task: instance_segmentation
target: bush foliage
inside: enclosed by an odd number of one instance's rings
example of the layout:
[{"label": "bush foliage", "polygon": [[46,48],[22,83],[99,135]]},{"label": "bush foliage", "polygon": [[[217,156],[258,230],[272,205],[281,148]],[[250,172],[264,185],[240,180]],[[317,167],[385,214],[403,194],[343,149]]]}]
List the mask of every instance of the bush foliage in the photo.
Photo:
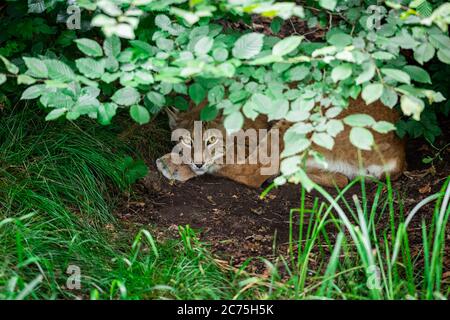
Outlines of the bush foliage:
[{"label": "bush foliage", "polygon": [[[238,130],[246,118],[254,119],[261,114],[267,115],[269,120],[285,119],[296,124],[285,134],[286,150],[282,164],[282,176],[275,181],[280,184],[289,179],[302,182],[307,188],[310,183],[299,165],[307,155],[321,161],[320,155],[308,150],[312,143],[331,149],[336,135],[347,125],[352,127],[351,142],[360,149],[367,150],[373,146],[372,130],[383,133],[395,130],[394,124],[376,121],[368,115],[360,114],[340,120],[335,118],[350,100],[361,96],[367,104],[379,100],[388,108],[400,107],[405,117],[398,125],[400,134],[424,135],[431,141],[440,133],[436,118],[448,93],[437,85],[441,76],[435,75],[450,63],[450,39],[448,35],[450,4],[443,1],[414,0],[395,1],[328,0],[293,2],[281,2],[262,0],[230,0],[226,1],[190,0],[83,0],[73,1],[51,0],[30,0],[26,1],[8,1],[0,6],[1,24],[5,33],[0,36],[0,83],[3,83],[0,100],[4,106],[17,100],[36,100],[47,112],[46,120],[65,118],[72,121],[84,116],[97,119],[101,124],[109,125],[117,112],[125,109],[138,124],[145,124],[166,106],[174,106],[184,111],[188,106],[187,97],[198,104],[207,98],[208,104],[202,112],[202,120],[210,120],[223,114],[225,127],[230,131]],[[326,30],[325,36],[317,41],[310,41],[301,34],[278,36],[283,20],[295,18],[304,21],[310,30]],[[233,21],[250,22],[253,14],[272,19],[270,35],[247,30],[231,29],[227,23]]]}]

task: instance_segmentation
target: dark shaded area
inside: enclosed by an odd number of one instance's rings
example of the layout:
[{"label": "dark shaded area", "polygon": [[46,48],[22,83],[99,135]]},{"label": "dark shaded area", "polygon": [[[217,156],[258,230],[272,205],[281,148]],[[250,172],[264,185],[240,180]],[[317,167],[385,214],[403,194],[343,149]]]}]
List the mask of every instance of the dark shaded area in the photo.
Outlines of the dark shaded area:
[{"label": "dark shaded area", "polygon": [[[138,184],[132,197],[125,200],[117,212],[122,221],[135,227],[151,227],[160,238],[178,237],[178,226],[188,225],[197,230],[201,240],[211,245],[212,252],[222,259],[229,261],[233,265],[238,266],[250,257],[264,257],[270,259],[276,256],[287,254],[289,237],[289,220],[290,210],[300,206],[300,186],[289,185],[271,191],[264,200],[259,197],[263,189],[251,189],[226,179],[209,176],[202,176],[181,184],[171,184],[161,176],[153,166],[150,175]],[[450,134],[448,125],[443,124],[442,128],[447,131],[435,144],[436,150],[425,141],[420,139],[407,141],[408,169],[401,178],[393,183],[397,198],[396,203],[396,222],[400,221],[419,201],[432,194],[439,191],[446,179],[450,174],[450,146],[447,145]],[[429,226],[433,212],[434,202],[423,208],[414,219],[409,229],[411,252],[412,256],[419,256],[422,251],[421,223],[424,218]],[[389,230],[389,217],[387,213],[378,218],[377,228],[382,236],[384,230]],[[447,277],[450,281],[450,247],[447,245],[445,271]],[[352,194],[361,194],[361,187],[357,185],[346,193],[346,199],[350,204]],[[378,186],[372,183],[367,185],[368,198],[372,199]],[[311,208],[317,193],[307,194],[306,209]],[[423,164],[422,159],[429,156],[435,156],[440,151],[439,155],[433,163]],[[294,214],[294,234],[297,234],[298,217]],[[404,207],[402,217],[400,217],[400,206]],[[335,190],[327,189],[332,194],[337,195]],[[383,189],[383,196],[387,196],[387,190]],[[450,242],[450,227],[447,238]],[[309,222],[306,215],[305,223]]]}]

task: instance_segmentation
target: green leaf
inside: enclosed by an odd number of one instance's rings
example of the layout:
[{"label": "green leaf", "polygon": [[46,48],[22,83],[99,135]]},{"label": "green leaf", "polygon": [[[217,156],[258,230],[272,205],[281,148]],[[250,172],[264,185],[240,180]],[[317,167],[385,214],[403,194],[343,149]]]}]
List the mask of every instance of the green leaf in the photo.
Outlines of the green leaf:
[{"label": "green leaf", "polygon": [[288,81],[300,81],[304,79],[310,74],[310,68],[304,65],[300,65],[302,66],[297,66],[293,68],[288,70],[285,74],[287,77]]},{"label": "green leaf", "polygon": [[235,58],[242,59],[248,59],[252,58],[258,54],[259,54],[262,48],[263,44],[263,39],[264,35],[262,34],[256,33],[252,32],[254,33],[249,33],[242,36],[237,40],[232,50],[232,53]]},{"label": "green leaf", "polygon": [[257,108],[256,110],[261,113],[268,114],[270,114],[275,111],[277,106],[274,104],[272,99],[265,95],[260,93],[257,93],[252,96],[252,100],[255,104]]},{"label": "green leaf", "polygon": [[22,93],[21,100],[24,100],[35,99],[42,95],[45,91],[45,85],[39,84],[37,85],[35,85],[28,88]]},{"label": "green leaf", "polygon": [[18,74],[19,70],[19,69],[16,65],[12,63],[7,59],[4,57],[0,55],[0,58],[3,62],[8,72],[15,74]]},{"label": "green leaf", "polygon": [[412,80],[423,83],[427,83],[431,84],[431,79],[427,71],[422,68],[421,68],[417,66],[409,65],[404,67],[403,66],[403,70],[409,74]]},{"label": "green leaf", "polygon": [[121,75],[120,71],[115,73],[105,73],[102,75],[101,80],[106,83],[110,83],[113,82],[118,79]]},{"label": "green leaf", "polygon": [[257,110],[257,106],[250,98],[244,105],[242,110],[245,116],[246,117],[250,119],[255,120],[259,114],[258,113],[256,110]]},{"label": "green leaf", "polygon": [[304,110],[292,110],[288,112],[287,113],[285,117],[286,119],[287,120],[291,122],[296,122],[303,121],[309,118],[310,117],[310,113],[308,111]]},{"label": "green leaf", "polygon": [[119,105],[128,106],[130,106],[138,103],[140,99],[140,95],[138,91],[135,89],[131,87],[125,87],[115,92],[115,94],[111,97],[112,101],[113,101]]},{"label": "green leaf", "polygon": [[[17,78],[17,83],[19,84],[23,84],[30,85],[35,83],[36,81],[37,80],[25,74],[19,74]],[[0,77],[1,79],[1,75]]]},{"label": "green leaf", "polygon": [[217,69],[220,71],[222,77],[223,76],[229,78],[233,77],[236,69],[233,64],[227,62],[223,62],[225,63],[220,64]]},{"label": "green leaf", "polygon": [[77,59],[75,62],[78,69],[83,75],[91,79],[98,79],[102,77],[102,76],[105,72],[104,63],[101,59],[101,62],[91,58],[80,58],[82,59]]},{"label": "green leaf", "polygon": [[387,68],[381,68],[381,72],[385,75],[399,82],[403,83],[410,84],[410,76],[405,72],[397,69]]},{"label": "green leaf", "polygon": [[137,49],[140,53],[144,53],[146,56],[150,56],[154,54],[156,49],[153,47],[148,43],[144,41],[138,40],[131,40],[130,43],[133,47]]},{"label": "green leaf", "polygon": [[208,95],[208,102],[211,104],[215,104],[223,100],[225,94],[225,90],[223,86],[222,85],[218,85],[209,90]]},{"label": "green leaf", "polygon": [[200,119],[203,121],[210,121],[214,120],[217,116],[218,114],[218,110],[216,106],[212,105],[208,105],[201,110],[200,115]]},{"label": "green leaf", "polygon": [[299,134],[306,134],[311,132],[315,128],[310,124],[312,123],[297,122],[299,123],[296,123],[288,129]]},{"label": "green leaf", "polygon": [[140,84],[150,84],[154,83],[154,78],[151,72],[146,70],[139,70],[135,72],[134,79],[136,81]]},{"label": "green leaf", "polygon": [[302,152],[308,148],[311,144],[310,140],[299,136],[300,135],[291,135],[287,137],[285,136],[285,147],[281,154],[281,157],[284,158],[289,157]]},{"label": "green leaf", "polygon": [[341,120],[336,119],[332,119],[328,121],[326,130],[329,135],[333,137],[335,137],[341,132],[344,130],[344,126]]},{"label": "green leaf", "polygon": [[45,120],[48,121],[56,120],[57,119],[66,113],[67,110],[64,108],[53,109],[46,117]]},{"label": "green leaf", "polygon": [[56,108],[69,108],[73,106],[75,102],[73,101],[72,97],[66,94],[62,91],[57,91],[55,92],[49,93],[47,96],[47,101],[46,106]]},{"label": "green leaf", "polygon": [[120,54],[121,50],[121,43],[120,38],[115,35],[109,37],[104,41],[103,45],[103,49],[104,51],[106,56],[112,57],[116,57]]},{"label": "green leaf", "polygon": [[174,41],[169,39],[162,38],[158,38],[156,41],[157,46],[158,48],[167,52],[169,52],[173,50],[174,46]]},{"label": "green leaf", "polygon": [[158,14],[155,18],[155,25],[159,27],[161,29],[165,31],[169,31],[172,27],[171,28],[172,23],[169,17],[165,15],[161,14]]},{"label": "green leaf", "polygon": [[198,15],[192,12],[185,10],[177,8],[178,7],[171,6],[170,10],[171,14],[178,16],[184,19],[187,24],[192,25],[196,23],[200,19]]},{"label": "green leaf", "polygon": [[297,172],[300,168],[299,166],[301,165],[302,159],[300,156],[293,156],[288,158],[287,158],[282,161],[280,166],[280,170],[283,175],[289,176]]},{"label": "green leaf", "polygon": [[66,64],[61,61],[52,59],[47,59],[49,60],[44,60],[45,65],[47,66],[48,74],[49,78],[50,78],[57,81],[66,82],[71,82],[75,80],[76,76],[72,69]]},{"label": "green leaf", "polygon": [[157,92],[153,91],[150,91],[146,96],[153,104],[159,107],[163,107],[166,103],[166,101],[165,97],[161,94]]},{"label": "green leaf", "polygon": [[44,62],[39,59],[35,58],[22,57],[28,69],[28,74],[34,77],[41,78],[47,78],[48,76],[48,72],[47,67]]},{"label": "green leaf", "polygon": [[130,115],[132,119],[141,125],[148,123],[150,120],[150,114],[147,109],[139,105],[135,104],[130,109]]},{"label": "green leaf", "polygon": [[362,66],[363,70],[360,74],[355,80],[358,85],[369,81],[374,77],[375,73],[375,64],[372,62],[368,62],[370,63],[364,63]]},{"label": "green leaf", "polygon": [[5,74],[0,73],[0,85],[1,85],[7,81],[7,78]]},{"label": "green leaf", "polygon": [[332,150],[334,145],[334,139],[329,134],[322,132],[318,132],[320,133],[315,132],[312,136],[312,141],[316,144],[327,149]]},{"label": "green leaf", "polygon": [[374,102],[380,98],[383,92],[383,85],[378,83],[374,83],[368,85],[364,87],[361,94],[363,99],[366,103],[368,105]]},{"label": "green leaf", "polygon": [[383,91],[383,93],[380,99],[381,101],[384,105],[389,107],[392,108],[397,104],[398,100],[398,96],[396,91],[390,88],[384,88]]},{"label": "green leaf", "polygon": [[269,114],[268,115],[268,121],[277,120],[279,120],[285,118],[287,113],[288,113],[289,107],[289,101],[286,99],[278,99],[273,102],[273,104],[277,106],[277,107],[274,111]]},{"label": "green leaf", "polygon": [[427,62],[432,59],[435,53],[435,49],[430,43],[426,42],[417,47],[414,51],[414,58],[421,64]]},{"label": "green leaf", "polygon": [[340,114],[343,110],[343,108],[341,107],[332,107],[328,109],[327,110],[325,114],[326,117],[332,119],[330,118],[334,118]]},{"label": "green leaf", "polygon": [[190,98],[193,100],[196,105],[200,104],[206,97],[206,91],[199,83],[195,83],[191,85],[188,90]]},{"label": "green leaf", "polygon": [[226,116],[224,120],[224,126],[228,133],[230,134],[239,131],[242,127],[244,123],[244,118],[241,112],[240,111],[236,111]]},{"label": "green leaf", "polygon": [[100,45],[95,41],[90,39],[84,38],[80,39],[76,39],[75,42],[77,45],[78,49],[84,53],[85,54],[92,57],[98,57],[103,56],[103,51]]},{"label": "green leaf", "polygon": [[356,147],[362,150],[371,150],[371,148],[374,143],[374,139],[372,134],[368,129],[360,127],[355,127],[351,129],[349,137],[351,143]]},{"label": "green leaf", "polygon": [[383,51],[377,51],[372,54],[372,57],[379,60],[390,60],[396,58],[394,57],[396,56],[391,53]]},{"label": "green leaf", "polygon": [[385,121],[379,121],[371,127],[378,132],[383,134],[396,130],[396,128],[392,123]]},{"label": "green leaf", "polygon": [[331,75],[332,79],[335,83],[339,81],[344,80],[351,76],[352,72],[352,68],[350,64],[342,64],[333,68]]},{"label": "green leaf", "polygon": [[400,102],[401,104],[401,108],[403,112],[406,116],[410,116],[412,115],[414,120],[419,121],[420,121],[420,118],[421,114],[425,107],[424,103],[421,99],[408,95],[403,95],[401,98]]},{"label": "green leaf", "polygon": [[81,114],[75,111],[68,111],[66,114],[66,119],[69,120],[73,121],[77,119],[81,116]]},{"label": "green leaf", "polygon": [[97,117],[100,124],[104,125],[108,125],[110,124],[112,119],[115,115],[118,107],[115,103],[102,103],[98,108],[97,113],[98,111]]},{"label": "green leaf", "polygon": [[329,43],[337,47],[341,47],[341,48],[349,45],[352,43],[353,39],[351,36],[345,33],[341,32],[338,32],[334,34],[328,39],[328,43]]},{"label": "green leaf", "polygon": [[99,108],[101,105],[100,103],[93,93],[91,93],[87,92],[78,98],[75,105],[71,111],[73,111],[79,114],[80,115],[84,114],[97,113]]},{"label": "green leaf", "polygon": [[425,0],[417,0],[413,1],[408,5],[412,8],[417,8],[417,12],[423,17],[428,17],[432,14],[433,8],[432,4]]},{"label": "green leaf", "polygon": [[224,48],[218,48],[214,49],[212,54],[214,59],[215,60],[219,62],[223,62],[223,61],[227,60],[228,56],[228,51]]},{"label": "green leaf", "polygon": [[447,64],[450,64],[450,49],[442,49],[438,51],[437,56],[440,61]]},{"label": "green leaf", "polygon": [[350,115],[345,117],[343,120],[344,123],[350,126],[357,127],[373,126],[376,122],[375,120],[372,116],[365,114],[352,114]]},{"label": "green leaf", "polygon": [[283,19],[277,17],[273,19],[270,25],[270,28],[273,33],[276,34],[280,32],[283,23]]},{"label": "green leaf", "polygon": [[332,11],[335,9],[337,2],[337,0],[319,0],[319,3],[322,8]]},{"label": "green leaf", "polygon": [[293,51],[299,46],[303,39],[303,37],[299,36],[292,36],[285,38],[276,43],[272,50],[272,55],[277,56],[283,56]]},{"label": "green leaf", "polygon": [[207,36],[200,38],[195,45],[194,50],[194,51],[197,56],[201,56],[205,55],[212,49],[214,42],[214,40],[210,37]]},{"label": "green leaf", "polygon": [[173,105],[178,109],[184,111],[188,110],[189,106],[188,100],[181,96],[176,96],[173,101]]},{"label": "green leaf", "polygon": [[450,37],[449,39],[448,35],[440,34],[430,34],[429,37],[430,43],[437,49],[446,50],[450,50]]}]

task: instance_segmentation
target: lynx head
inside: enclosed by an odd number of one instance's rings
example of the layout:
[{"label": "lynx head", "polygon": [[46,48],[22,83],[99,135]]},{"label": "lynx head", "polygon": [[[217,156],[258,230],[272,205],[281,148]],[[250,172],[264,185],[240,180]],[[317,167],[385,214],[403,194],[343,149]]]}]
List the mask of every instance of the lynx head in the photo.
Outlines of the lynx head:
[{"label": "lynx head", "polygon": [[[169,116],[169,124],[172,130],[172,140],[175,141],[176,145],[171,154],[171,164],[172,172],[168,172],[167,159],[167,155],[157,160],[158,169],[167,177],[177,180],[183,181],[187,180],[185,176],[174,176],[173,172],[177,166],[187,166],[192,172],[194,176],[217,171],[223,165],[225,153],[224,139],[226,132],[220,119],[207,122],[203,122],[199,121],[200,115],[200,111],[204,104],[200,105],[188,112],[181,113],[167,107],[167,112]],[[166,165],[161,165],[164,158]],[[177,169],[177,173],[182,171]]]}]

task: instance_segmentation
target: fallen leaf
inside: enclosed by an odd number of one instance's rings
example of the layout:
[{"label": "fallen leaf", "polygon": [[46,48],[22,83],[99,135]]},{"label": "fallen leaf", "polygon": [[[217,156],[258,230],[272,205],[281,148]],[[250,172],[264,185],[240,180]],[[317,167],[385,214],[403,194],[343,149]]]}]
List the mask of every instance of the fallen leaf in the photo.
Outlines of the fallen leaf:
[{"label": "fallen leaf", "polygon": [[423,194],[428,193],[432,192],[431,191],[431,187],[429,183],[424,186],[420,188],[419,189],[419,193]]}]

